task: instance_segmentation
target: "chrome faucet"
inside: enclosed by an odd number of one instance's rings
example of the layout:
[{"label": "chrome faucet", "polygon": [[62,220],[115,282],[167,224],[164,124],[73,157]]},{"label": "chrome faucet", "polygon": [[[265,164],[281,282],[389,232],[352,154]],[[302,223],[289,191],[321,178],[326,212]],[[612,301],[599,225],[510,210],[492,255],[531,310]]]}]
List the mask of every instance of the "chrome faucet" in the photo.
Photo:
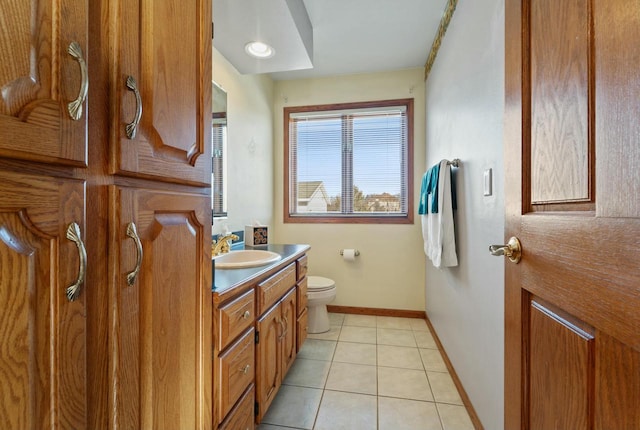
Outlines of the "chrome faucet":
[{"label": "chrome faucet", "polygon": [[230,249],[230,246],[228,240],[238,240],[240,236],[233,234],[229,234],[221,237],[217,240],[213,240],[212,245],[212,256],[216,256],[221,254],[228,253]]}]

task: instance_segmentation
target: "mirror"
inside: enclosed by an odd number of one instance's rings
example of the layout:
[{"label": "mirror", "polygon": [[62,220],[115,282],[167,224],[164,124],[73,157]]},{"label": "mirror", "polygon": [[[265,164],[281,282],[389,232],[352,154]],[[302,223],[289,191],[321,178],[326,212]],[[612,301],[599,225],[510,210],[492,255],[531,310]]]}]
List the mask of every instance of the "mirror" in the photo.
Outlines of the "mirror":
[{"label": "mirror", "polygon": [[212,89],[213,93],[212,102],[212,206],[213,218],[223,218],[227,217],[227,198],[226,194],[227,182],[226,180],[227,176],[226,172],[227,166],[225,161],[227,152],[227,92],[220,86],[213,81]]}]

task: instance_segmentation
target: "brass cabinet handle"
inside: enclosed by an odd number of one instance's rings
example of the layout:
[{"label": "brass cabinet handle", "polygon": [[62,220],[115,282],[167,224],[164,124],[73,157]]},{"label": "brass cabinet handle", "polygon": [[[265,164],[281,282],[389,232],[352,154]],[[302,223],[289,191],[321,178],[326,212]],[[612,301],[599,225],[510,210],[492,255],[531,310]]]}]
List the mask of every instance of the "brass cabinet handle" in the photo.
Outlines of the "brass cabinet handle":
[{"label": "brass cabinet handle", "polygon": [[127,88],[134,92],[136,99],[136,113],[134,118],[132,122],[126,125],[125,130],[126,130],[126,134],[129,139],[134,139],[136,135],[138,126],[141,119],[142,113],[142,101],[140,93],[138,89],[136,80],[132,76],[128,76],[126,82]]},{"label": "brass cabinet handle", "polygon": [[239,371],[246,375],[249,371],[251,366],[248,364],[238,370],[241,370]]},{"label": "brass cabinet handle", "polygon": [[141,241],[137,232],[136,226],[132,221],[127,225],[126,235],[134,240],[137,248],[137,259],[136,264],[134,270],[127,274],[127,285],[132,286],[135,282],[140,270],[143,257],[143,250]]},{"label": "brass cabinet handle", "polygon": [[83,56],[83,53],[81,47],[78,42],[72,41],[67,50],[70,55],[76,59],[79,64],[81,73],[81,83],[79,93],[77,99],[69,103],[67,107],[71,118],[74,120],[79,120],[82,116],[82,106],[88,94],[88,75],[87,66]]},{"label": "brass cabinet handle", "polygon": [[248,310],[243,313],[242,318],[246,320],[247,319],[249,318],[251,314]]},{"label": "brass cabinet handle", "polygon": [[489,248],[491,255],[496,256],[504,256],[508,257],[510,261],[516,264],[520,262],[522,254],[522,248],[519,239],[515,237],[511,237],[507,245],[490,245]]},{"label": "brass cabinet handle", "polygon": [[82,284],[84,283],[87,264],[87,255],[85,246],[81,238],[81,234],[79,225],[73,221],[67,228],[66,237],[75,243],[78,249],[79,257],[79,266],[77,280],[66,289],[66,295],[69,301],[73,301],[78,298]]}]

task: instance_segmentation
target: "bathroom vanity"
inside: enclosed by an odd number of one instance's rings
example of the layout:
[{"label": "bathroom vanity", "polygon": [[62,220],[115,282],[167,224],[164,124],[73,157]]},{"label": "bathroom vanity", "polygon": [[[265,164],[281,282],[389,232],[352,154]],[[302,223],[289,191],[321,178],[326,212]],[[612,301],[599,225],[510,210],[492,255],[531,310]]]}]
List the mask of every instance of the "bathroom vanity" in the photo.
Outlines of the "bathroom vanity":
[{"label": "bathroom vanity", "polygon": [[264,249],[280,254],[282,258],[278,261],[258,267],[231,269],[215,269],[213,293],[213,429],[253,429],[266,413],[307,334],[306,282],[308,245],[270,245]]}]

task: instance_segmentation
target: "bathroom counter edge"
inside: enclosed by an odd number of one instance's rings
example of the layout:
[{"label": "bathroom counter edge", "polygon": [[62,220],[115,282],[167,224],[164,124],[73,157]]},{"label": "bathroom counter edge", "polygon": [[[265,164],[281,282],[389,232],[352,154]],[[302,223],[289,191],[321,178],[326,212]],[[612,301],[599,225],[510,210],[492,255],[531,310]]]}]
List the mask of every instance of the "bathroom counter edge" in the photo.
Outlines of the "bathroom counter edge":
[{"label": "bathroom counter edge", "polygon": [[246,249],[259,249],[271,251],[280,254],[282,259],[267,265],[256,267],[236,269],[217,269],[213,268],[213,276],[214,284],[212,287],[214,298],[222,299],[222,296],[226,296],[230,293],[240,289],[244,286],[253,285],[257,279],[265,278],[293,262],[306,253],[311,247],[306,244],[270,244],[270,245],[252,248],[247,247]]}]

